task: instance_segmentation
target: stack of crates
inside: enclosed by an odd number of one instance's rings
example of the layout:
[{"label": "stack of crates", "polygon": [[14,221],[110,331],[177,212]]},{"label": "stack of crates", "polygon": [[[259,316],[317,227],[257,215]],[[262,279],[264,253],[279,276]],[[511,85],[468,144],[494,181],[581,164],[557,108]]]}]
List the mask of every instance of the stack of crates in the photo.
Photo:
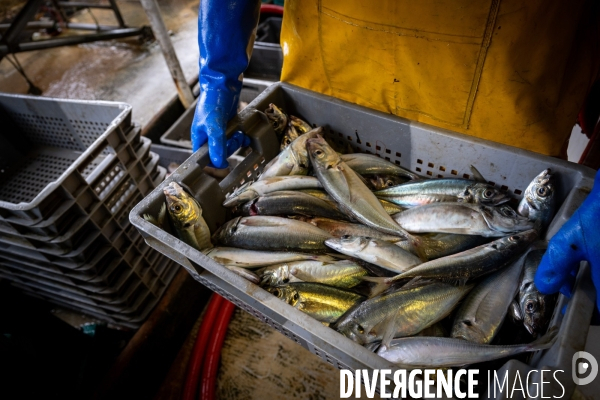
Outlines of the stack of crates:
[{"label": "stack of crates", "polygon": [[140,136],[140,128],[131,123],[131,108],[128,104],[96,101],[76,101],[0,94],[0,117],[3,127],[0,133],[0,279],[6,279],[25,293],[123,327],[138,328],[158,301],[177,271],[177,266],[171,260],[150,248],[128,219],[129,212],[165,178],[166,170],[158,165],[158,156],[150,151],[151,141]]}]

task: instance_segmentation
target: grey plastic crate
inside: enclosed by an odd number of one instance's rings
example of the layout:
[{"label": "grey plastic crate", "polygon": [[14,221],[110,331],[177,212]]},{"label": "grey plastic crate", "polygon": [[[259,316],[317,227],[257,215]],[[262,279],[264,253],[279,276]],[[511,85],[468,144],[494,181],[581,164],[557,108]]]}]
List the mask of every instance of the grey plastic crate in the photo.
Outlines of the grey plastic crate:
[{"label": "grey plastic crate", "polygon": [[70,239],[90,220],[99,225],[119,211],[119,205],[124,197],[129,196],[131,192],[123,191],[125,186],[130,188],[132,178],[146,194],[154,185],[148,185],[148,175],[155,173],[159,160],[158,155],[150,153],[151,141],[143,137],[137,152],[141,160],[132,166],[129,171],[116,159],[107,166],[107,172],[97,177],[93,186],[95,192],[99,192],[98,196],[91,194],[91,190],[85,190],[68,209],[59,212],[63,215],[53,216],[53,221],[50,225],[43,223],[30,226],[26,226],[10,221],[0,220],[0,237],[15,237],[53,243],[63,244]]},{"label": "grey plastic crate", "polygon": [[124,103],[54,99],[30,96],[0,94],[0,114],[3,124],[0,140],[0,215],[5,219],[9,216],[23,220],[36,220],[51,216],[61,201],[74,199],[80,190],[88,185],[112,157],[116,157],[126,166],[135,156],[125,136],[131,125],[131,106]]},{"label": "grey plastic crate", "polygon": [[[362,369],[395,369],[392,364],[290,306],[174,237],[142,219],[142,213],[156,214],[164,200],[162,189],[172,181],[179,181],[188,185],[203,207],[206,221],[213,231],[230,218],[229,211],[221,206],[225,196],[247,181],[255,180],[265,164],[278,153],[279,146],[272,128],[255,110],[264,110],[269,103],[279,104],[288,112],[303,118],[312,124],[324,126],[330,139],[344,143],[350,143],[355,150],[379,155],[395,163],[429,176],[460,177],[470,175],[470,165],[475,165],[483,175],[497,186],[518,199],[533,177],[544,169],[551,168],[556,174],[556,197],[561,206],[548,231],[547,238],[551,237],[584,200],[593,184],[594,171],[579,165],[406,120],[283,83],[269,88],[239,114],[239,123],[252,139],[252,152],[220,183],[201,171],[209,161],[206,145],[195,153],[130,213],[130,220],[140,231],[148,244],[182,265],[197,280],[298,343],[337,368]],[[581,268],[578,289],[571,300],[565,316],[555,313],[553,323],[560,325],[558,340],[552,348],[536,357],[525,368],[561,369],[566,371],[565,388],[567,399],[575,388],[570,376],[572,354],[583,348],[593,309],[595,296],[589,286],[588,268]],[[504,366],[514,374],[516,362],[511,360]],[[238,127],[231,126],[228,134]],[[558,307],[564,303],[562,296]]]},{"label": "grey plastic crate", "polygon": [[[132,198],[141,198],[150,192],[161,180],[154,182],[148,177],[157,173],[158,156],[150,152],[148,160],[143,168],[144,176],[136,179],[129,175],[124,175],[119,183],[114,185],[113,192],[106,196],[105,200],[96,207],[88,214],[76,219],[63,235],[55,238],[40,237],[32,234],[8,233],[0,230],[0,247],[14,246],[56,256],[67,256],[83,246],[87,247],[98,235],[103,235],[109,243],[114,241],[113,237],[128,227],[126,216],[123,211],[123,207],[129,204],[129,208],[133,207]],[[160,176],[164,177],[166,173],[162,168]],[[145,168],[150,168],[147,172]]]},{"label": "grey plastic crate", "polygon": [[68,294],[65,296],[55,295],[54,291],[49,292],[34,285],[17,282],[13,283],[14,286],[20,289],[26,294],[55,304],[65,308],[71,309],[126,328],[137,329],[144,321],[163,295],[166,289],[174,277],[178,270],[176,264],[171,261],[166,261],[162,270],[162,275],[157,281],[152,291],[146,294],[142,294],[137,301],[138,302],[137,309],[130,313],[114,312],[93,305],[88,302],[82,302]]},{"label": "grey plastic crate", "polygon": [[[195,110],[196,102],[194,102],[192,106],[184,112],[184,114],[160,137],[160,142],[167,145],[188,149],[192,149],[190,137],[190,132]],[[240,95],[240,101],[249,103],[253,100],[268,87],[275,82],[253,79],[244,79],[243,86]]]}]

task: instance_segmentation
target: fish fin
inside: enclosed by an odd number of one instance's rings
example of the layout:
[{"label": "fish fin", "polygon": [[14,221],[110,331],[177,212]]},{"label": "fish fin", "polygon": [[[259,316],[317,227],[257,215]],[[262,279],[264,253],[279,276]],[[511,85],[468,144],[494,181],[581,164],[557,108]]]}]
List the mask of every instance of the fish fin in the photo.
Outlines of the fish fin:
[{"label": "fish fin", "polygon": [[383,322],[381,326],[382,330],[382,338],[381,347],[390,348],[391,342],[394,337],[396,329],[396,312],[390,316],[385,320]]},{"label": "fish fin", "polygon": [[327,261],[346,260],[350,260],[354,259],[350,256],[339,253],[325,253],[324,257],[325,256],[329,257],[326,259],[320,260],[322,259],[317,259],[320,261]]},{"label": "fish fin", "polygon": [[335,261],[340,258],[340,254],[335,254],[327,253],[329,254],[317,255],[313,255],[308,258],[311,260],[326,262],[331,262]]},{"label": "fish fin", "polygon": [[475,180],[483,183],[487,183],[487,182],[481,173],[472,165],[470,165],[470,169],[472,173]]},{"label": "fish fin", "polygon": [[462,278],[464,279],[459,279],[455,282],[457,282],[457,286],[464,287],[462,286],[466,286],[466,283],[468,279],[466,278]]},{"label": "fish fin", "polygon": [[143,214],[143,218],[148,222],[149,222],[158,227],[160,227],[158,222],[156,218],[153,216],[149,214]]},{"label": "fish fin", "polygon": [[364,276],[360,277],[361,280],[374,283],[384,283],[389,284],[389,278],[387,277],[377,277],[367,276]]},{"label": "fish fin", "polygon": [[513,300],[511,304],[510,305],[510,310],[514,320],[518,321],[522,321],[523,320],[523,316],[519,306],[517,302]]},{"label": "fish fin", "polygon": [[379,277],[362,276],[360,279],[367,282],[375,283],[375,285],[370,289],[368,294],[368,298],[374,297],[384,292],[389,288],[391,284],[387,282],[385,277]]},{"label": "fish fin", "polygon": [[401,289],[411,289],[411,288],[423,286],[425,284],[433,282],[430,280],[426,280],[419,276],[413,278],[401,287],[403,288]]},{"label": "fish fin", "polygon": [[164,201],[163,204],[162,204],[157,217],[159,217],[157,219],[159,226],[164,228],[165,224],[167,220],[167,213],[166,204]]},{"label": "fish fin", "polygon": [[534,351],[546,349],[552,346],[556,340],[557,336],[559,330],[557,326],[553,326],[548,329],[547,333],[529,344],[527,347],[529,351]]}]

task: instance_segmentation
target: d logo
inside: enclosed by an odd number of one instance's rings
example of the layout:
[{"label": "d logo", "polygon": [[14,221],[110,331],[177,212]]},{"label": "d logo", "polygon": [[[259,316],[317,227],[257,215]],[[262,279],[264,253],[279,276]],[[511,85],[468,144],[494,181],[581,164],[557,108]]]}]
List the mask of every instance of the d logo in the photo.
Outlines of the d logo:
[{"label": "d logo", "polygon": [[[581,351],[574,354],[572,360],[572,375],[574,383],[578,385],[586,385],[592,382],[596,377],[598,373],[598,363],[594,357],[591,354],[584,351]],[[581,376],[587,373],[589,370],[589,375],[584,378],[579,378],[578,375]],[[583,359],[586,361],[580,361],[578,364],[579,359]]]}]

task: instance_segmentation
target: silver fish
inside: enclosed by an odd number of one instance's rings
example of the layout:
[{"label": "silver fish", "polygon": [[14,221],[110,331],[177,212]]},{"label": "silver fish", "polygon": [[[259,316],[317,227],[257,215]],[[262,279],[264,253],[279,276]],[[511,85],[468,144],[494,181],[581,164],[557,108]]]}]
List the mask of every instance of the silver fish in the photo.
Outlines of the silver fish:
[{"label": "silver fish", "polygon": [[301,134],[307,133],[313,129],[309,124],[300,118],[290,115],[290,120],[289,124],[295,127],[297,131]]},{"label": "silver fish", "polygon": [[391,243],[378,239],[368,237],[352,236],[343,236],[340,238],[332,238],[325,240],[325,244],[329,247],[343,254],[358,258],[395,273],[402,273],[407,271],[421,263],[420,258],[405,250]]},{"label": "silver fish", "polygon": [[280,151],[282,151],[302,135],[296,130],[297,129],[293,126],[288,124],[283,133],[283,136],[280,145]]},{"label": "silver fish", "polygon": [[277,191],[286,190],[309,189],[319,189],[323,187],[317,178],[309,176],[277,176],[254,182],[249,182],[241,186],[224,201],[223,206],[228,207],[232,207],[249,201],[263,195]]},{"label": "silver fish", "polygon": [[321,322],[328,323],[333,323],[350,308],[364,300],[363,296],[350,291],[317,283],[298,282],[276,287],[267,288],[267,290],[293,307],[307,314]]},{"label": "silver fish", "polygon": [[280,153],[269,162],[263,169],[258,181],[261,181],[274,176],[303,175],[307,174],[310,164],[309,158],[306,148],[306,141],[311,138],[315,137],[322,132],[322,128],[320,127],[312,130],[304,135],[296,138],[282,149]]},{"label": "silver fish", "polygon": [[166,199],[167,209],[179,238],[189,245],[199,250],[201,250],[212,247],[210,239],[210,231],[202,216],[202,208],[196,199],[183,190],[183,189],[177,182],[172,182],[163,189]]},{"label": "silver fish", "polygon": [[252,216],[250,217],[238,217],[229,221],[218,230],[213,236],[213,240],[220,245],[255,250],[326,252],[327,248],[323,242],[332,236],[311,224],[296,220],[272,216]]},{"label": "silver fish", "polygon": [[271,103],[267,109],[265,110],[265,114],[271,123],[275,132],[280,137],[288,124],[288,117],[283,111],[273,104]]},{"label": "silver fish", "polygon": [[551,221],[555,211],[556,204],[554,178],[549,169],[546,169],[537,176],[534,179],[525,190],[523,197],[518,206],[518,213],[532,221],[540,220],[542,228],[546,228]]},{"label": "silver fish", "polygon": [[404,368],[415,368],[419,367],[430,368],[456,367],[493,360],[516,355],[525,352],[531,352],[549,348],[555,343],[557,330],[552,330],[538,340],[528,344],[506,345],[493,345],[473,343],[461,339],[433,337],[416,337],[396,339],[392,341],[390,347],[381,347],[377,353],[381,357]]},{"label": "silver fish", "polygon": [[338,204],[342,211],[364,224],[386,233],[409,238],[417,245],[419,241],[403,229],[389,216],[375,196],[365,185],[354,171],[353,171],[341,160],[339,155],[327,144],[323,138],[319,137],[307,140],[307,146],[313,167],[318,178],[324,188]]},{"label": "silver fish", "polygon": [[[538,234],[537,230],[529,230],[515,235],[504,237],[466,251],[423,263],[401,274],[381,281],[390,282],[400,279],[418,277],[451,280],[466,280],[476,278],[500,269],[519,255],[537,238]],[[370,278],[377,282],[379,278]]]},{"label": "silver fish", "polygon": [[259,271],[263,285],[276,286],[288,283],[299,282],[307,282],[320,283],[342,288],[351,288],[362,282],[361,277],[366,275],[367,271],[359,265],[350,260],[342,260],[333,262],[309,261],[299,261],[287,263],[266,267]]},{"label": "silver fish", "polygon": [[463,179],[454,179],[442,178],[409,182],[396,186],[376,191],[375,195],[382,198],[404,207],[413,207],[433,203],[451,202],[472,203],[487,205],[497,205],[510,200],[506,193],[501,192],[489,184]]},{"label": "silver fish", "polygon": [[523,324],[530,334],[536,337],[541,333],[545,331],[551,319],[557,297],[556,295],[545,295],[539,292],[535,286],[534,277],[545,250],[544,244],[538,242],[532,250],[526,255],[523,270],[523,275],[519,285],[518,295],[516,301],[511,304],[511,310],[514,318],[519,321],[523,321]]},{"label": "silver fish", "polygon": [[262,251],[250,250],[228,247],[214,247],[214,248],[203,251],[205,255],[211,258],[217,262],[224,265],[230,265],[245,268],[255,268],[288,262],[304,260],[335,261],[333,257],[325,255],[316,255],[304,253],[290,252],[284,252]]},{"label": "silver fish", "polygon": [[[432,260],[447,256],[467,250],[485,243],[489,241],[489,239],[478,235],[466,235],[446,233],[435,233],[420,236],[423,250],[428,260]],[[394,242],[396,245],[408,251],[413,251],[410,243],[404,240]]]},{"label": "silver fish", "polygon": [[344,220],[348,217],[338,209],[336,203],[320,199],[300,191],[277,191],[260,197],[245,204],[242,208],[242,215],[297,215],[325,217]]},{"label": "silver fish", "polygon": [[488,237],[498,237],[534,228],[534,223],[519,215],[507,205],[502,205],[495,207],[464,203],[433,203],[408,209],[393,216],[394,220],[406,230],[413,233],[427,233],[432,232],[477,235]]},{"label": "silver fish", "polygon": [[388,175],[392,175],[412,180],[420,179],[420,176],[408,170],[377,156],[363,153],[356,153],[354,154],[345,154],[341,156],[342,161],[346,163],[352,170],[361,175],[373,175],[377,174]]},{"label": "silver fish", "polygon": [[520,258],[509,266],[488,276],[472,290],[459,308],[455,317],[452,329],[451,336],[477,343],[486,344],[491,342],[501,327],[513,298],[517,292],[524,261]]},{"label": "silver fish", "polygon": [[368,299],[341,317],[334,327],[339,332],[354,341],[362,345],[383,340],[387,337],[400,337],[414,335],[448,315],[457,304],[471,289],[472,285],[463,286],[459,287],[439,282],[424,282],[413,287],[404,288]]}]

